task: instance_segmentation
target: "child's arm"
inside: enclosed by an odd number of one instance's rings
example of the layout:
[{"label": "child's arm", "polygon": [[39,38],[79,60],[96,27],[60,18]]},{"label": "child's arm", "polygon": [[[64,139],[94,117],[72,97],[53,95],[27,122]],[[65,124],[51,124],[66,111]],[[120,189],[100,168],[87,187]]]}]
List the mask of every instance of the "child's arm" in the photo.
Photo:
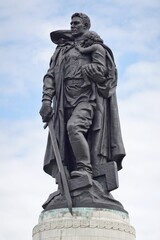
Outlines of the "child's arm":
[{"label": "child's arm", "polygon": [[88,47],[84,48],[80,46],[79,45],[75,46],[78,51],[82,53],[87,53],[92,52],[97,50],[97,46],[98,45],[94,44]]}]

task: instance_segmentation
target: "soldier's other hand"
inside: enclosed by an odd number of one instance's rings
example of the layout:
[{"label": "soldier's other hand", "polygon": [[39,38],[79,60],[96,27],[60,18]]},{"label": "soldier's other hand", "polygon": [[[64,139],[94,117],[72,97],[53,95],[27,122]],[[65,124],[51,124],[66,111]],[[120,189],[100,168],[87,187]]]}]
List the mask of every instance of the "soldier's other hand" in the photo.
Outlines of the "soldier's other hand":
[{"label": "soldier's other hand", "polygon": [[105,78],[102,73],[100,69],[96,68],[92,65],[87,65],[84,70],[85,74],[91,79],[95,82],[98,83],[103,83],[105,80]]},{"label": "soldier's other hand", "polygon": [[43,101],[42,104],[42,106],[39,112],[42,118],[43,123],[44,122],[48,122],[50,119],[52,111],[52,109],[50,101]]}]

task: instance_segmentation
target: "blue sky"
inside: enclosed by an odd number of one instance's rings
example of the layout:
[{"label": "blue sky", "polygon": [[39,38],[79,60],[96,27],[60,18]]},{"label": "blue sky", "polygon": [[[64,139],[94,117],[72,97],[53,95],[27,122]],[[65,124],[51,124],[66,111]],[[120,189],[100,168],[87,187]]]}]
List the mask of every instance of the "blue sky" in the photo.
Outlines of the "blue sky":
[{"label": "blue sky", "polygon": [[113,50],[119,74],[117,91],[122,132],[127,154],[123,164],[124,168],[119,174],[120,182],[120,188],[113,192],[114,197],[121,202],[129,213],[132,226],[136,228],[138,240],[160,240],[159,228],[160,194],[158,190],[160,180],[159,131],[160,113],[159,109],[160,101],[160,26],[160,0],[147,1],[143,0],[103,0],[99,1],[91,0],[67,0],[45,0],[30,0],[26,1],[14,0],[1,0],[0,5],[1,12],[0,17],[0,53],[1,57],[0,72],[0,123],[1,127],[0,134],[1,157],[0,164],[1,179],[0,184],[0,202],[1,222],[0,239],[7,240],[30,240],[32,228],[37,224],[39,214],[42,210],[41,206],[51,192],[56,189],[54,181],[44,173],[42,169],[47,133],[44,129],[38,112],[41,105],[42,79],[47,70],[50,58],[55,48],[49,37],[50,31],[61,29],[68,29],[70,25],[70,16],[75,12],[84,12],[90,16],[92,25],[91,29],[97,32],[108,46]]}]

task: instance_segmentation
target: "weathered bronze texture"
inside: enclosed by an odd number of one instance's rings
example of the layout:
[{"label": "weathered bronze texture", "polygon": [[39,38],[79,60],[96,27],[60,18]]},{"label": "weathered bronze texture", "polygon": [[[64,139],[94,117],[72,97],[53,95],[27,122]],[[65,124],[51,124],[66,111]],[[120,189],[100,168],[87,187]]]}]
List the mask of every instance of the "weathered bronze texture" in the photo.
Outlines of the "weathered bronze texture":
[{"label": "weathered bronze texture", "polygon": [[96,33],[90,30],[90,19],[86,14],[80,13],[74,13],[71,18],[71,30],[61,30],[55,31],[50,34],[52,42],[57,45],[56,49],[51,59],[49,68],[43,80],[43,87],[42,106],[40,112],[43,122],[49,122],[49,126],[54,129],[56,135],[52,137],[49,131],[47,146],[44,161],[44,171],[56,179],[58,186],[58,191],[50,195],[48,199],[43,206],[45,210],[56,208],[67,207],[67,197],[64,190],[64,176],[58,167],[57,151],[55,148],[53,138],[54,137],[58,146],[63,168],[69,189],[73,207],[102,207],[115,209],[125,211],[120,203],[113,198],[110,192],[118,187],[118,178],[117,171],[123,168],[121,164],[125,154],[121,133],[116,96],[117,76],[117,71],[112,51],[109,47],[104,44],[100,36]]}]

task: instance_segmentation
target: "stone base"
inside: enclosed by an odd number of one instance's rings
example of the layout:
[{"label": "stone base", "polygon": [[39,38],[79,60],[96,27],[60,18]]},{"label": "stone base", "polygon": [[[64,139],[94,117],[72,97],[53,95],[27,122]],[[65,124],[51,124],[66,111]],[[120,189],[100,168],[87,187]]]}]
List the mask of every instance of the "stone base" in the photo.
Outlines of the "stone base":
[{"label": "stone base", "polygon": [[56,209],[45,211],[40,214],[39,221],[38,225],[35,226],[33,230],[33,240],[135,240],[135,229],[131,226],[129,222],[129,218],[128,214],[123,212],[114,210],[99,208],[73,208],[73,214],[72,216],[67,208],[61,209]]}]

